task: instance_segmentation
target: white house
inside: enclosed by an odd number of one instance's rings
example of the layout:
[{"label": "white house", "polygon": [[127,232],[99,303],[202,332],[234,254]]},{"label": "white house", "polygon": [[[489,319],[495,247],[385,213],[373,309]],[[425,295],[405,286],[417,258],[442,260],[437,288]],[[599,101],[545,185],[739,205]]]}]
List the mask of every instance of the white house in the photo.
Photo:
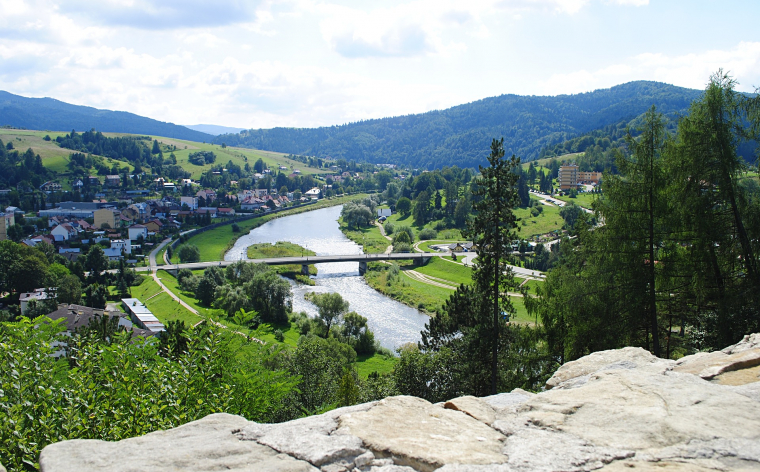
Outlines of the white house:
[{"label": "white house", "polygon": [[54,236],[60,236],[63,240],[67,241],[71,239],[75,239],[77,235],[77,230],[73,226],[68,223],[64,223],[56,226],[50,233]]},{"label": "white house", "polygon": [[316,187],[304,192],[304,196],[311,199],[318,199],[321,193],[320,189]]},{"label": "white house", "polygon": [[180,198],[180,206],[184,205],[188,206],[190,210],[196,210],[198,207],[198,198],[196,197],[188,197],[184,196]]},{"label": "white house", "polygon": [[131,244],[129,240],[124,240],[119,239],[111,241],[111,249],[116,249],[120,254],[123,250],[126,254],[131,254]]},{"label": "white house", "polygon": [[148,235],[148,230],[146,226],[139,224],[128,227],[128,239],[131,241],[135,241],[142,235],[143,239],[146,239]]}]

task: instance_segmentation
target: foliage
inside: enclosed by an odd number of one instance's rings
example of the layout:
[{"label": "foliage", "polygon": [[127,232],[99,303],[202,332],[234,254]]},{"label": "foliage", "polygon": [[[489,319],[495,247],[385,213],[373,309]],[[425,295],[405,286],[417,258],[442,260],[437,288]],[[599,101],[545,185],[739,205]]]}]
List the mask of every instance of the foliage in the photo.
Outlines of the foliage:
[{"label": "foliage", "polygon": [[212,151],[198,151],[189,154],[188,161],[193,164],[200,166],[208,164],[213,164],[216,159],[216,154]]},{"label": "foliage", "polygon": [[422,240],[429,240],[436,239],[438,235],[437,231],[431,228],[424,228],[419,234],[419,239]]},{"label": "foliage", "polygon": [[197,246],[190,244],[184,244],[177,248],[176,253],[179,258],[181,262],[198,262],[200,259],[200,251]]},{"label": "foliage", "polygon": [[40,450],[49,443],[70,439],[95,439],[115,441],[181,425],[212,413],[223,412],[241,415],[255,421],[267,422],[275,419],[284,398],[291,393],[297,379],[280,370],[271,370],[264,367],[271,355],[256,343],[246,343],[238,336],[223,333],[208,325],[187,331],[187,348],[176,350],[174,359],[160,356],[157,343],[150,339],[130,339],[128,335],[116,333],[111,344],[102,344],[92,332],[67,339],[71,355],[68,361],[54,356],[54,341],[59,339],[64,324],[42,318],[33,321],[26,319],[14,324],[0,323],[0,416],[0,455],[10,471],[34,470]]}]

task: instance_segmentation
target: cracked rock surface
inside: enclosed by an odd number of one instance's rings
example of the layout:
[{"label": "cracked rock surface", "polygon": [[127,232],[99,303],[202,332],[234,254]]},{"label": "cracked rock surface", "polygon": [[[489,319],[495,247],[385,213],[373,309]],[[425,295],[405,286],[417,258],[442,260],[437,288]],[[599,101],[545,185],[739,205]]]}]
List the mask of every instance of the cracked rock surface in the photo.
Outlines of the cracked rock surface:
[{"label": "cracked rock surface", "polygon": [[658,359],[638,347],[598,352],[562,366],[547,383],[547,391],[535,394],[520,390],[482,398],[462,397],[434,405],[419,398],[402,396],[331,411],[325,414],[278,424],[258,424],[233,415],[216,414],[174,429],[116,442],[72,439],[45,447],[39,460],[42,472],[95,471],[169,471],[188,470],[370,472],[412,472],[417,471],[466,472],[585,471],[705,471],[760,470],[760,335],[755,334],[722,351],[685,357],[678,361]]}]

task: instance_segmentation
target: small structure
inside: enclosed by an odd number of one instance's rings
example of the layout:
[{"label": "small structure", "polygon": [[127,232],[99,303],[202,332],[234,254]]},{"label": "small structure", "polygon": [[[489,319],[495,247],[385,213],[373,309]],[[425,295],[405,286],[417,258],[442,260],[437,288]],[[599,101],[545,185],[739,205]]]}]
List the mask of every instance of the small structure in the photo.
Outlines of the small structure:
[{"label": "small structure", "polygon": [[20,304],[20,308],[21,314],[25,314],[28,307],[28,303],[32,300],[43,301],[56,298],[55,289],[51,288],[38,288],[31,292],[25,293],[21,293],[19,298]]},{"label": "small structure", "polygon": [[110,209],[103,208],[95,211],[93,215],[94,221],[94,227],[99,229],[103,228],[103,224],[108,225],[108,228],[116,228],[116,215],[114,211]]},{"label": "small structure", "polygon": [[134,241],[138,240],[141,235],[145,240],[148,236],[148,229],[145,225],[137,224],[128,228],[128,238],[130,241]]},{"label": "small structure", "polygon": [[127,298],[121,300],[126,312],[128,313],[133,323],[142,328],[150,331],[153,333],[159,333],[165,331],[165,327],[139,299],[133,298]]},{"label": "small structure", "polygon": [[180,206],[187,205],[190,210],[194,210],[198,209],[198,198],[196,197],[192,197],[184,196],[180,198]]},{"label": "small structure", "polygon": [[380,218],[385,217],[385,218],[389,217],[393,214],[392,213],[391,209],[387,208],[382,208],[384,209],[377,209],[377,217]]},{"label": "small structure", "polygon": [[313,199],[317,199],[320,197],[321,191],[319,188],[315,187],[305,192],[304,195],[306,198]]}]

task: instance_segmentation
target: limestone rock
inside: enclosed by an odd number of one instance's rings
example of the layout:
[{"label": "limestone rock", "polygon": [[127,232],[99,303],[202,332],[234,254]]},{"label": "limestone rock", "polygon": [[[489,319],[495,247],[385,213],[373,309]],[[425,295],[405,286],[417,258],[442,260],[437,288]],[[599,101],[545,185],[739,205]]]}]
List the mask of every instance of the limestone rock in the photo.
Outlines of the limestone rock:
[{"label": "limestone rock", "polygon": [[1,463],[0,466],[0,472],[7,472],[5,468]]},{"label": "limestone rock", "polygon": [[257,424],[232,415],[213,415],[174,429],[116,442],[73,440],[46,446],[39,460],[43,472],[219,470],[251,471],[394,472],[433,471],[445,472],[628,471],[699,471],[760,470],[760,366],[749,367],[760,344],[760,335],[753,335],[717,353],[699,354],[675,362],[656,358],[642,349],[632,348],[595,353],[561,367],[550,381],[552,389],[536,394],[519,390],[483,398],[461,397],[436,405],[414,397],[393,397],[280,424]]},{"label": "limestone rock", "polygon": [[155,432],[139,437],[113,442],[94,440],[71,440],[52,444],[44,448],[40,456],[40,468],[42,472],[73,472],[96,471],[110,472],[165,471],[189,470],[198,471],[226,470],[237,471],[260,471],[317,472],[315,468],[307,462],[301,461],[254,442],[239,441],[231,432],[249,423],[244,418],[225,414],[215,414],[170,430]]},{"label": "limestone rock", "polygon": [[[711,379],[725,373],[754,367],[760,365],[760,347],[755,348],[748,348],[736,350],[733,349],[728,353],[721,351],[717,351],[710,353],[701,353],[694,355],[685,357],[679,360],[673,370],[679,372],[691,373],[699,376],[705,379]],[[750,343],[744,343],[746,347]],[[753,381],[757,380],[748,379]]]},{"label": "limestone rock", "polygon": [[577,360],[564,363],[546,383],[547,391],[563,383],[576,379],[584,378],[580,381],[564,387],[571,387],[584,384],[587,380],[587,376],[601,370],[611,370],[630,369],[644,370],[654,373],[660,373],[670,369],[675,362],[658,358],[642,348],[627,347],[622,349],[596,352]]},{"label": "limestone rock", "polygon": [[474,396],[464,396],[445,402],[443,406],[444,408],[463,412],[476,419],[490,426],[496,418],[494,409],[486,402]]},{"label": "limestone rock", "polygon": [[362,439],[365,446],[373,451],[376,456],[391,457],[396,464],[409,466],[421,471],[431,471],[449,463],[478,464],[488,464],[505,462],[507,458],[501,452],[503,435],[464,413],[441,408],[419,398],[402,396],[386,398],[370,410],[340,417],[341,428]]},{"label": "limestone rock", "polygon": [[252,440],[280,452],[308,462],[318,467],[328,463],[343,461],[346,467],[352,466],[355,458],[367,452],[362,446],[362,442],[359,438],[339,432],[337,419],[343,416],[350,417],[352,413],[365,411],[372,407],[375,403],[368,403],[351,407],[337,409],[324,414],[300,419],[281,424],[262,424],[252,423],[236,433],[237,437],[242,440]]}]

